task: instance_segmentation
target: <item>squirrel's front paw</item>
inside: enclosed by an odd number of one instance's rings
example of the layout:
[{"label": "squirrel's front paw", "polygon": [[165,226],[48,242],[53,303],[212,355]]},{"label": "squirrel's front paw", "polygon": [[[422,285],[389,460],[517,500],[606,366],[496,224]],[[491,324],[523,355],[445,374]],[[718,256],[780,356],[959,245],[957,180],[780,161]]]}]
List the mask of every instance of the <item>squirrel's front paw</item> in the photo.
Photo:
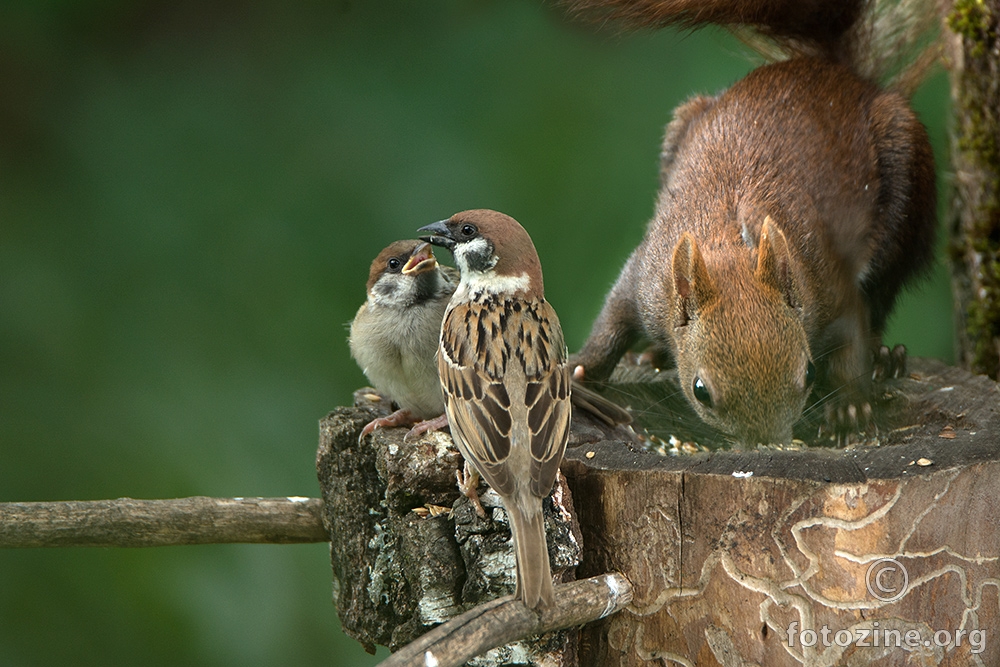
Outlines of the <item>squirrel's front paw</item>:
[{"label": "squirrel's front paw", "polygon": [[887,379],[897,379],[907,376],[907,351],[905,345],[897,345],[891,349],[887,346],[881,344],[874,352],[872,382],[881,382]]},{"label": "squirrel's front paw", "polygon": [[821,425],[819,436],[824,437],[835,437],[839,446],[847,444],[854,440],[857,435],[869,432],[874,427],[873,412],[870,401],[864,400],[834,400],[827,403],[824,408],[825,422]]},{"label": "squirrel's front paw", "polygon": [[654,369],[670,368],[672,365],[672,360],[667,351],[657,347],[651,346],[638,353],[631,351],[627,352],[623,357],[629,365],[642,366],[647,366]]}]

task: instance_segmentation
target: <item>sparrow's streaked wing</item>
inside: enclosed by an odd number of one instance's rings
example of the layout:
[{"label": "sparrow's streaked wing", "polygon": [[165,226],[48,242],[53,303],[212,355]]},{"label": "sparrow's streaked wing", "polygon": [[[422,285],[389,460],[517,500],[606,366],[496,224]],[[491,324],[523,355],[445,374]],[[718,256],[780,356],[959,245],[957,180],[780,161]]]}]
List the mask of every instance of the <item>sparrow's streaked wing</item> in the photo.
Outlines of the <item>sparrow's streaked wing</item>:
[{"label": "sparrow's streaked wing", "polygon": [[524,301],[498,299],[498,303],[461,303],[451,309],[442,328],[439,370],[452,427],[468,450],[469,458],[489,484],[504,497],[513,494],[517,482],[504,464],[510,455],[513,442],[531,453],[530,491],[540,498],[545,497],[553,485],[568,437],[571,413],[570,394],[570,373],[564,341],[555,311],[543,300]]}]

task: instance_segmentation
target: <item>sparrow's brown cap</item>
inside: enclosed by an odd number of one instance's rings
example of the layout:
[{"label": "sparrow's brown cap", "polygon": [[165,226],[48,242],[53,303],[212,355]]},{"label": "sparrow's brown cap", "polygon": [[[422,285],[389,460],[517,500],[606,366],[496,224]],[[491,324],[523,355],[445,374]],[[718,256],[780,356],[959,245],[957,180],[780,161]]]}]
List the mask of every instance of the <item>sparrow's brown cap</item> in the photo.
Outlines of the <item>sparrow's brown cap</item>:
[{"label": "sparrow's brown cap", "polygon": [[423,227],[417,230],[428,234],[419,238],[430,243],[448,248],[454,253],[460,244],[471,243],[479,239],[484,239],[491,256],[483,258],[486,263],[481,267],[470,267],[501,277],[518,277],[526,274],[529,278],[528,294],[540,297],[545,294],[540,263],[535,248],[527,231],[513,218],[505,214],[487,209],[475,209],[456,213],[448,219]]},{"label": "sparrow's brown cap", "polygon": [[418,240],[401,240],[393,243],[383,249],[373,261],[371,265],[366,289],[370,291],[381,276],[386,273],[402,273],[406,275],[417,275],[438,267],[430,245]]}]

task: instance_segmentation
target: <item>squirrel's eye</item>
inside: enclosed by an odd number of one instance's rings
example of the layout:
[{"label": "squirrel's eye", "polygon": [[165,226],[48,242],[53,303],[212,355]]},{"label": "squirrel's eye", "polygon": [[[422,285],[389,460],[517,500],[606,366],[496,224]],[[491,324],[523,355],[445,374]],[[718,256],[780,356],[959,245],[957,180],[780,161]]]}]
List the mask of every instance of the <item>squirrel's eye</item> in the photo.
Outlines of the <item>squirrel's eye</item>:
[{"label": "squirrel's eye", "polygon": [[471,237],[475,235],[477,231],[477,229],[474,225],[470,224],[464,224],[461,229],[461,234],[466,237]]},{"label": "squirrel's eye", "polygon": [[399,258],[394,257],[387,260],[387,266],[390,271],[397,271],[401,268],[402,264]]},{"label": "squirrel's eye", "polygon": [[696,399],[703,405],[708,408],[713,407],[713,401],[710,392],[702,379],[698,376],[695,376],[693,383],[693,392]]},{"label": "squirrel's eye", "polygon": [[807,365],[805,382],[807,387],[811,386],[815,380],[816,373],[816,369],[813,363],[810,361]]}]

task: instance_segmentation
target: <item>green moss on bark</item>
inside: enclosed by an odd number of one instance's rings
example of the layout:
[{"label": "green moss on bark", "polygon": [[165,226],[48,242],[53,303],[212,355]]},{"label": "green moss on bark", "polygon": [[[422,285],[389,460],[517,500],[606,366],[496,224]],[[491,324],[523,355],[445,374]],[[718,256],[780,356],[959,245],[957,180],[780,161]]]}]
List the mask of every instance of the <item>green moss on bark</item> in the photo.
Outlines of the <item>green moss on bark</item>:
[{"label": "green moss on bark", "polygon": [[946,20],[948,27],[961,38],[960,58],[956,64],[955,172],[962,176],[956,180],[956,205],[952,214],[955,233],[952,244],[952,255],[964,294],[964,333],[962,358],[969,369],[996,378],[1000,372],[1000,101],[996,82],[1000,67],[997,31],[998,0],[956,0]]}]

